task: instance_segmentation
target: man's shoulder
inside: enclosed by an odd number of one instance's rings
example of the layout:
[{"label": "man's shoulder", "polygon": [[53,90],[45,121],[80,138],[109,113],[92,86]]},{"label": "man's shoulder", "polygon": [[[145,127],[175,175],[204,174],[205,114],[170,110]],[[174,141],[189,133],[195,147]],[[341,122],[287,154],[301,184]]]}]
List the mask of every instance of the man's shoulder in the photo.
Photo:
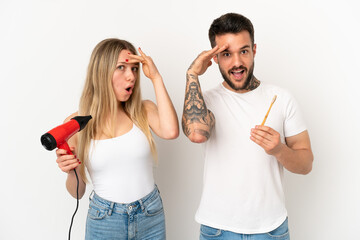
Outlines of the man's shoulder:
[{"label": "man's shoulder", "polygon": [[217,84],[214,86],[204,91],[207,92],[217,92],[222,90],[222,84],[220,83],[218,84]]},{"label": "man's shoulder", "polygon": [[210,97],[216,97],[216,95],[222,94],[223,90],[223,88],[221,84],[219,84],[211,88],[204,91],[204,96],[212,98]]}]

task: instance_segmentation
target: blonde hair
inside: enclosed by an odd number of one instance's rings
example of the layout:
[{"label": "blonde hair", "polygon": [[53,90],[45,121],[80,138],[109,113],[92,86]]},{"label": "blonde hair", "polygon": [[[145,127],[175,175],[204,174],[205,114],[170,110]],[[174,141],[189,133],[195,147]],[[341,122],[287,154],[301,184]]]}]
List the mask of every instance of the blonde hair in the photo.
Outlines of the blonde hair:
[{"label": "blonde hair", "polygon": [[110,38],[112,39],[106,39],[97,44],[92,53],[89,64],[85,84],[80,101],[79,108],[79,115],[92,115],[92,120],[90,120],[85,128],[79,133],[77,154],[79,158],[83,163],[79,166],[80,174],[83,180],[87,182],[85,170],[85,166],[88,166],[89,156],[89,152],[91,140],[103,134],[110,138],[115,137],[115,125],[116,113],[119,107],[123,107],[126,113],[130,118],[144,133],[148,139],[153,157],[157,158],[155,143],[149,127],[146,111],[142,102],[140,87],[140,76],[139,71],[133,91],[129,99],[125,102],[119,102],[116,98],[112,85],[112,78],[115,70],[119,55],[122,50],[129,50],[132,54],[137,54],[134,46],[130,43],[124,40]]}]

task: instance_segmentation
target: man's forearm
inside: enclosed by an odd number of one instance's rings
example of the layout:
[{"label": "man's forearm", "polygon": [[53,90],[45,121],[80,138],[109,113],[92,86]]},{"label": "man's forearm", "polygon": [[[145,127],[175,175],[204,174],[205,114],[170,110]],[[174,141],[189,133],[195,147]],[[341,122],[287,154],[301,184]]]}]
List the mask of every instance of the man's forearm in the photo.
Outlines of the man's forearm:
[{"label": "man's forearm", "polygon": [[303,174],[308,174],[312,169],[313,155],[311,150],[309,149],[292,149],[287,146],[284,143],[281,148],[282,148],[276,156],[275,156],[278,161],[289,171],[294,173]]},{"label": "man's forearm", "polygon": [[188,71],[186,77],[187,78],[184,105],[182,120],[182,126],[184,133],[191,141],[196,142],[203,142],[207,140],[210,136],[211,131],[214,125],[214,117],[212,113],[207,109],[201,90],[199,81],[198,76],[190,71]]}]

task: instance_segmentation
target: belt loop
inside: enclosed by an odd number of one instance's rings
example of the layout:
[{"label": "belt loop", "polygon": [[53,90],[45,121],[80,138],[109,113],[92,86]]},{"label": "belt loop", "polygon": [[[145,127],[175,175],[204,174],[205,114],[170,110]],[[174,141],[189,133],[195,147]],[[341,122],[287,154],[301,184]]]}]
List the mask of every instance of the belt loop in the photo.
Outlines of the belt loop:
[{"label": "belt loop", "polygon": [[160,195],[160,191],[157,185],[155,183],[155,188]]},{"label": "belt loop", "polygon": [[95,193],[93,189],[89,196],[89,201],[91,201]]},{"label": "belt loop", "polygon": [[111,216],[112,214],[113,209],[114,205],[114,202],[111,202],[109,212],[108,210],[108,215]]},{"label": "belt loop", "polygon": [[138,201],[141,207],[141,209],[143,212],[145,208],[143,203],[141,199],[139,200]]}]

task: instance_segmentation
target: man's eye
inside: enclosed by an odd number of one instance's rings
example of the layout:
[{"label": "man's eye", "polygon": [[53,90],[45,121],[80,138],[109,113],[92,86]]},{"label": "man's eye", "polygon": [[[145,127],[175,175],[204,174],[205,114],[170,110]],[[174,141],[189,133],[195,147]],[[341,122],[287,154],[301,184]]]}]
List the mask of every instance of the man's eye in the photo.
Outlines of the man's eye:
[{"label": "man's eye", "polygon": [[228,57],[230,56],[230,53],[223,53],[223,56]]},{"label": "man's eye", "polygon": [[240,52],[242,53],[240,54],[245,54],[249,51],[246,50],[244,50]]}]

